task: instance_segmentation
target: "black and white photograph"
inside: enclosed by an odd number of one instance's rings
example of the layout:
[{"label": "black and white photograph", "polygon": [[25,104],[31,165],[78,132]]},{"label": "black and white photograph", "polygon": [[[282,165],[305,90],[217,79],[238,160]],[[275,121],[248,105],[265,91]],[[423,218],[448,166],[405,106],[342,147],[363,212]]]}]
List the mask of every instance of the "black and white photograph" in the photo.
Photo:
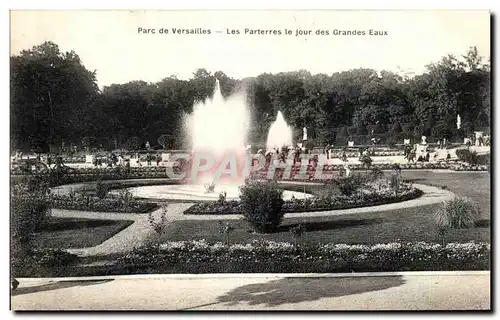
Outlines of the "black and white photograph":
[{"label": "black and white photograph", "polygon": [[10,142],[10,310],[19,311],[491,311],[491,151],[492,138],[491,45],[492,13],[484,10],[10,10]]}]

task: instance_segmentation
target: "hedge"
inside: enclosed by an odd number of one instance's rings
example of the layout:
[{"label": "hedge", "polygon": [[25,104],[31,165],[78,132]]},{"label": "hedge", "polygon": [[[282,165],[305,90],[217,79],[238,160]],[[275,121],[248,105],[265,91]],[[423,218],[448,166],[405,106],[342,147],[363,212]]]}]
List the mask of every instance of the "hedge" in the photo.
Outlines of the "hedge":
[{"label": "hedge", "polygon": [[148,213],[158,208],[158,204],[150,202],[138,201],[133,199],[126,205],[121,199],[111,198],[101,199],[97,197],[76,194],[74,195],[51,195],[50,204],[50,208],[73,210],[91,211],[100,212],[131,213]]},{"label": "hedge", "polygon": [[[356,193],[352,196],[339,195],[330,197],[315,197],[303,199],[292,199],[284,201],[283,210],[286,213],[337,210],[379,205],[404,201],[410,200],[420,196],[424,193],[415,187],[410,189],[402,191],[397,194],[389,191],[364,194]],[[213,214],[219,215],[230,214],[242,214],[239,201],[235,200],[218,201],[198,203],[187,209],[184,214],[198,215]]]},{"label": "hedge", "polygon": [[115,267],[123,272],[136,273],[244,273],[278,273],[308,272],[315,273],[338,272],[413,271],[490,270],[490,244],[473,242],[461,243],[450,243],[444,246],[436,243],[416,242],[379,244],[373,245],[321,244],[310,246],[295,245],[285,242],[262,241],[256,240],[249,243],[226,245],[222,243],[209,243],[204,240],[198,241],[185,241],[164,243],[159,247],[146,247],[138,248],[119,258]]},{"label": "hedge", "polygon": [[45,249],[41,250],[35,250],[30,256],[24,257],[19,257],[13,256],[11,262],[12,277],[24,277],[71,276],[71,272],[80,259],[77,255],[69,253],[66,251],[58,249]]}]

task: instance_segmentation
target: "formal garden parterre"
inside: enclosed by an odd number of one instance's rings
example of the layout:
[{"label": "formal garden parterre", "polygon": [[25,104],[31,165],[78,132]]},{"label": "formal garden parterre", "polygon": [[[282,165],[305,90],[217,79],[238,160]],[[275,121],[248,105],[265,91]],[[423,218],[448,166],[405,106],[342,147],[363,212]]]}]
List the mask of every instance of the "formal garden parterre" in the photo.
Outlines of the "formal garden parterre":
[{"label": "formal garden parterre", "polygon": [[[98,88],[96,73],[86,69],[76,52],[61,52],[56,43],[47,42],[11,56],[11,185],[11,259],[13,277],[91,275],[141,273],[266,272],[345,272],[423,270],[490,270],[490,120],[491,114],[490,63],[482,61],[476,48],[470,48],[463,57],[448,56],[428,66],[424,73],[415,77],[367,69],[313,75],[305,70],[234,79],[224,73],[198,69],[189,81],[170,77],[154,83],[137,81]],[[241,186],[239,200],[229,200],[221,193],[218,200],[205,202],[146,199],[133,196],[130,187],[195,182],[188,179],[172,181],[171,173],[184,172],[187,162],[170,162],[161,158],[187,150],[220,149],[222,140],[225,150],[233,147],[266,156],[266,170],[254,172]],[[298,157],[300,153],[317,153],[303,178],[296,160],[290,176],[279,168],[270,176],[268,157],[282,158],[284,150],[290,150]],[[241,112],[224,124],[214,123],[213,119],[227,119],[226,99],[244,87],[247,100],[237,96],[230,108]],[[284,190],[309,193],[309,199],[283,199]],[[199,120],[201,131],[185,130],[186,118]],[[201,104],[217,117],[196,117]],[[111,250],[86,255],[75,252],[103,247]],[[134,243],[138,238],[137,248],[122,252],[114,249]],[[416,185],[443,191],[439,194],[423,193]],[[268,147],[273,126],[278,145]],[[331,176],[328,182],[317,175],[320,171]],[[486,154],[476,153],[474,147],[485,148]],[[327,155],[327,165],[316,166]],[[431,198],[440,200],[425,204]]]},{"label": "formal garden parterre", "polygon": [[[325,210],[337,210],[366,205],[376,205],[385,202],[405,201],[405,197],[419,197],[419,190],[412,186],[413,182],[423,183],[453,190],[463,197],[468,193],[462,177],[449,181],[433,178],[432,172],[402,172],[394,171],[382,173],[376,170],[355,173],[350,179],[338,178],[335,183],[299,185],[268,181],[256,181],[246,207],[237,201],[220,200],[193,204],[184,214],[188,216],[192,214],[242,214],[246,218],[238,220],[217,220],[201,221],[179,220],[165,225],[157,235],[152,223],[150,241],[128,254],[81,258],[66,252],[63,248],[71,246],[37,240],[37,231],[33,239],[39,243],[28,255],[38,269],[20,267],[16,270],[27,275],[40,274],[62,275],[71,270],[56,261],[62,261],[75,272],[87,275],[107,273],[186,272],[296,272],[303,270],[314,272],[375,271],[410,270],[434,270],[439,263],[441,270],[465,269],[475,270],[485,270],[489,264],[489,208],[482,204],[480,213],[466,212],[475,223],[468,227],[451,225],[445,228],[438,227],[436,217],[438,207],[434,205],[386,212],[369,213],[347,216],[304,218],[286,218],[286,212]],[[376,246],[385,244],[404,247],[409,257],[415,254],[409,248],[421,243],[434,248],[426,259],[413,264],[411,259],[395,263],[396,254],[392,253],[386,262],[375,263],[369,249],[365,253],[347,254],[343,258],[318,255],[322,246],[344,244],[348,247],[354,245]],[[87,184],[88,189],[81,193],[74,192],[65,196],[51,195],[43,208],[70,207],[70,198],[75,197],[82,201],[102,201],[109,197],[110,210],[106,210],[104,205],[79,203],[71,208],[77,210],[94,208],[119,213],[122,206],[112,202],[120,200],[109,195],[110,187],[120,188],[120,181],[109,181],[109,187],[103,187],[107,181],[100,180]],[[266,243],[276,243],[280,246],[296,248],[295,258],[275,252],[264,253],[260,259],[256,258],[254,267],[245,267],[253,256],[246,253],[240,254],[231,247],[253,245],[259,240],[261,248]],[[206,252],[195,253],[190,260],[185,251],[165,251],[169,244],[179,242],[187,246],[200,242],[205,244]],[[278,201],[280,187],[298,191],[303,190],[314,195],[313,199]],[[463,248],[477,252],[476,264],[462,252]],[[472,179],[482,185],[487,181],[486,175],[479,173]],[[45,218],[23,227],[37,230]],[[128,205],[129,211],[141,215],[141,208]],[[132,203],[137,202],[158,206],[157,203],[131,199]],[[155,267],[148,259],[151,255],[159,259]],[[40,207],[41,199],[32,195],[36,205]],[[96,267],[94,261],[99,261],[107,267]],[[220,262],[228,267],[216,267],[216,261]],[[132,182],[121,186],[129,187],[138,184]],[[278,257],[273,264],[267,257]],[[214,245],[216,249],[222,245],[226,250],[210,249]],[[274,192],[277,196],[274,200],[268,196]],[[253,222],[247,212],[253,212]],[[119,192],[127,195],[127,188]],[[464,189],[455,189],[458,183]],[[483,193],[473,197],[476,201]],[[115,226],[114,232],[118,232],[120,227]],[[480,192],[488,192],[487,186]],[[153,180],[141,184],[151,184]],[[472,210],[477,206],[475,201]],[[450,255],[456,258],[449,260]]]}]

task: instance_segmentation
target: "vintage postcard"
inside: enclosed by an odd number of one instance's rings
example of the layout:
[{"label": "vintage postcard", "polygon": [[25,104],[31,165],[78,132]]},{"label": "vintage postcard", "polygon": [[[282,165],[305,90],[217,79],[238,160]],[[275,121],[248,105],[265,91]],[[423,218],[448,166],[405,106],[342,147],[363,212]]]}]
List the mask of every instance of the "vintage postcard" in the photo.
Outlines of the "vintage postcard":
[{"label": "vintage postcard", "polygon": [[47,11],[12,10],[11,15],[10,63],[11,309],[15,311],[64,310],[373,310],[491,310],[490,292],[491,234],[491,145],[491,13],[485,10],[365,11],[350,10],[266,11],[207,11],[99,10]]}]

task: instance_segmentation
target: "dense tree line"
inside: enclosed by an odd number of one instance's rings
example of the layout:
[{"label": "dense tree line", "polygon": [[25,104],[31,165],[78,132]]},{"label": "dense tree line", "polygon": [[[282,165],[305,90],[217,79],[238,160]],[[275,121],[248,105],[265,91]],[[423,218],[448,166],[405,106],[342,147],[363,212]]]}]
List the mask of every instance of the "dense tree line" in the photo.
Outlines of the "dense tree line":
[{"label": "dense tree line", "polygon": [[[248,104],[252,111],[252,128],[249,139],[254,143],[262,143],[270,125],[280,109],[291,126],[297,128],[296,137],[300,136],[302,127],[307,126],[315,144],[342,143],[349,137],[368,137],[375,135],[392,138],[414,138],[423,134],[436,138],[460,138],[478,128],[490,127],[490,61],[484,62],[473,47],[461,57],[447,56],[440,61],[429,65],[426,73],[413,77],[386,71],[379,72],[369,69],[357,69],[329,74],[312,74],[305,70],[274,74],[265,74],[243,79],[234,79],[220,71],[211,73],[204,69],[198,69],[188,81],[170,77],[155,83],[148,83],[141,80],[107,86],[101,92],[96,83],[96,72],[87,70],[75,52],[61,52],[55,43],[46,42],[11,57],[11,130],[12,148],[46,150],[63,146],[76,145],[88,148],[141,148],[146,141],[167,148],[185,148],[182,127],[184,115],[190,113],[195,102],[206,99],[213,94],[215,79],[219,79],[223,95],[227,96],[239,90],[245,90]],[[457,113],[462,118],[462,130],[456,130]]]}]

